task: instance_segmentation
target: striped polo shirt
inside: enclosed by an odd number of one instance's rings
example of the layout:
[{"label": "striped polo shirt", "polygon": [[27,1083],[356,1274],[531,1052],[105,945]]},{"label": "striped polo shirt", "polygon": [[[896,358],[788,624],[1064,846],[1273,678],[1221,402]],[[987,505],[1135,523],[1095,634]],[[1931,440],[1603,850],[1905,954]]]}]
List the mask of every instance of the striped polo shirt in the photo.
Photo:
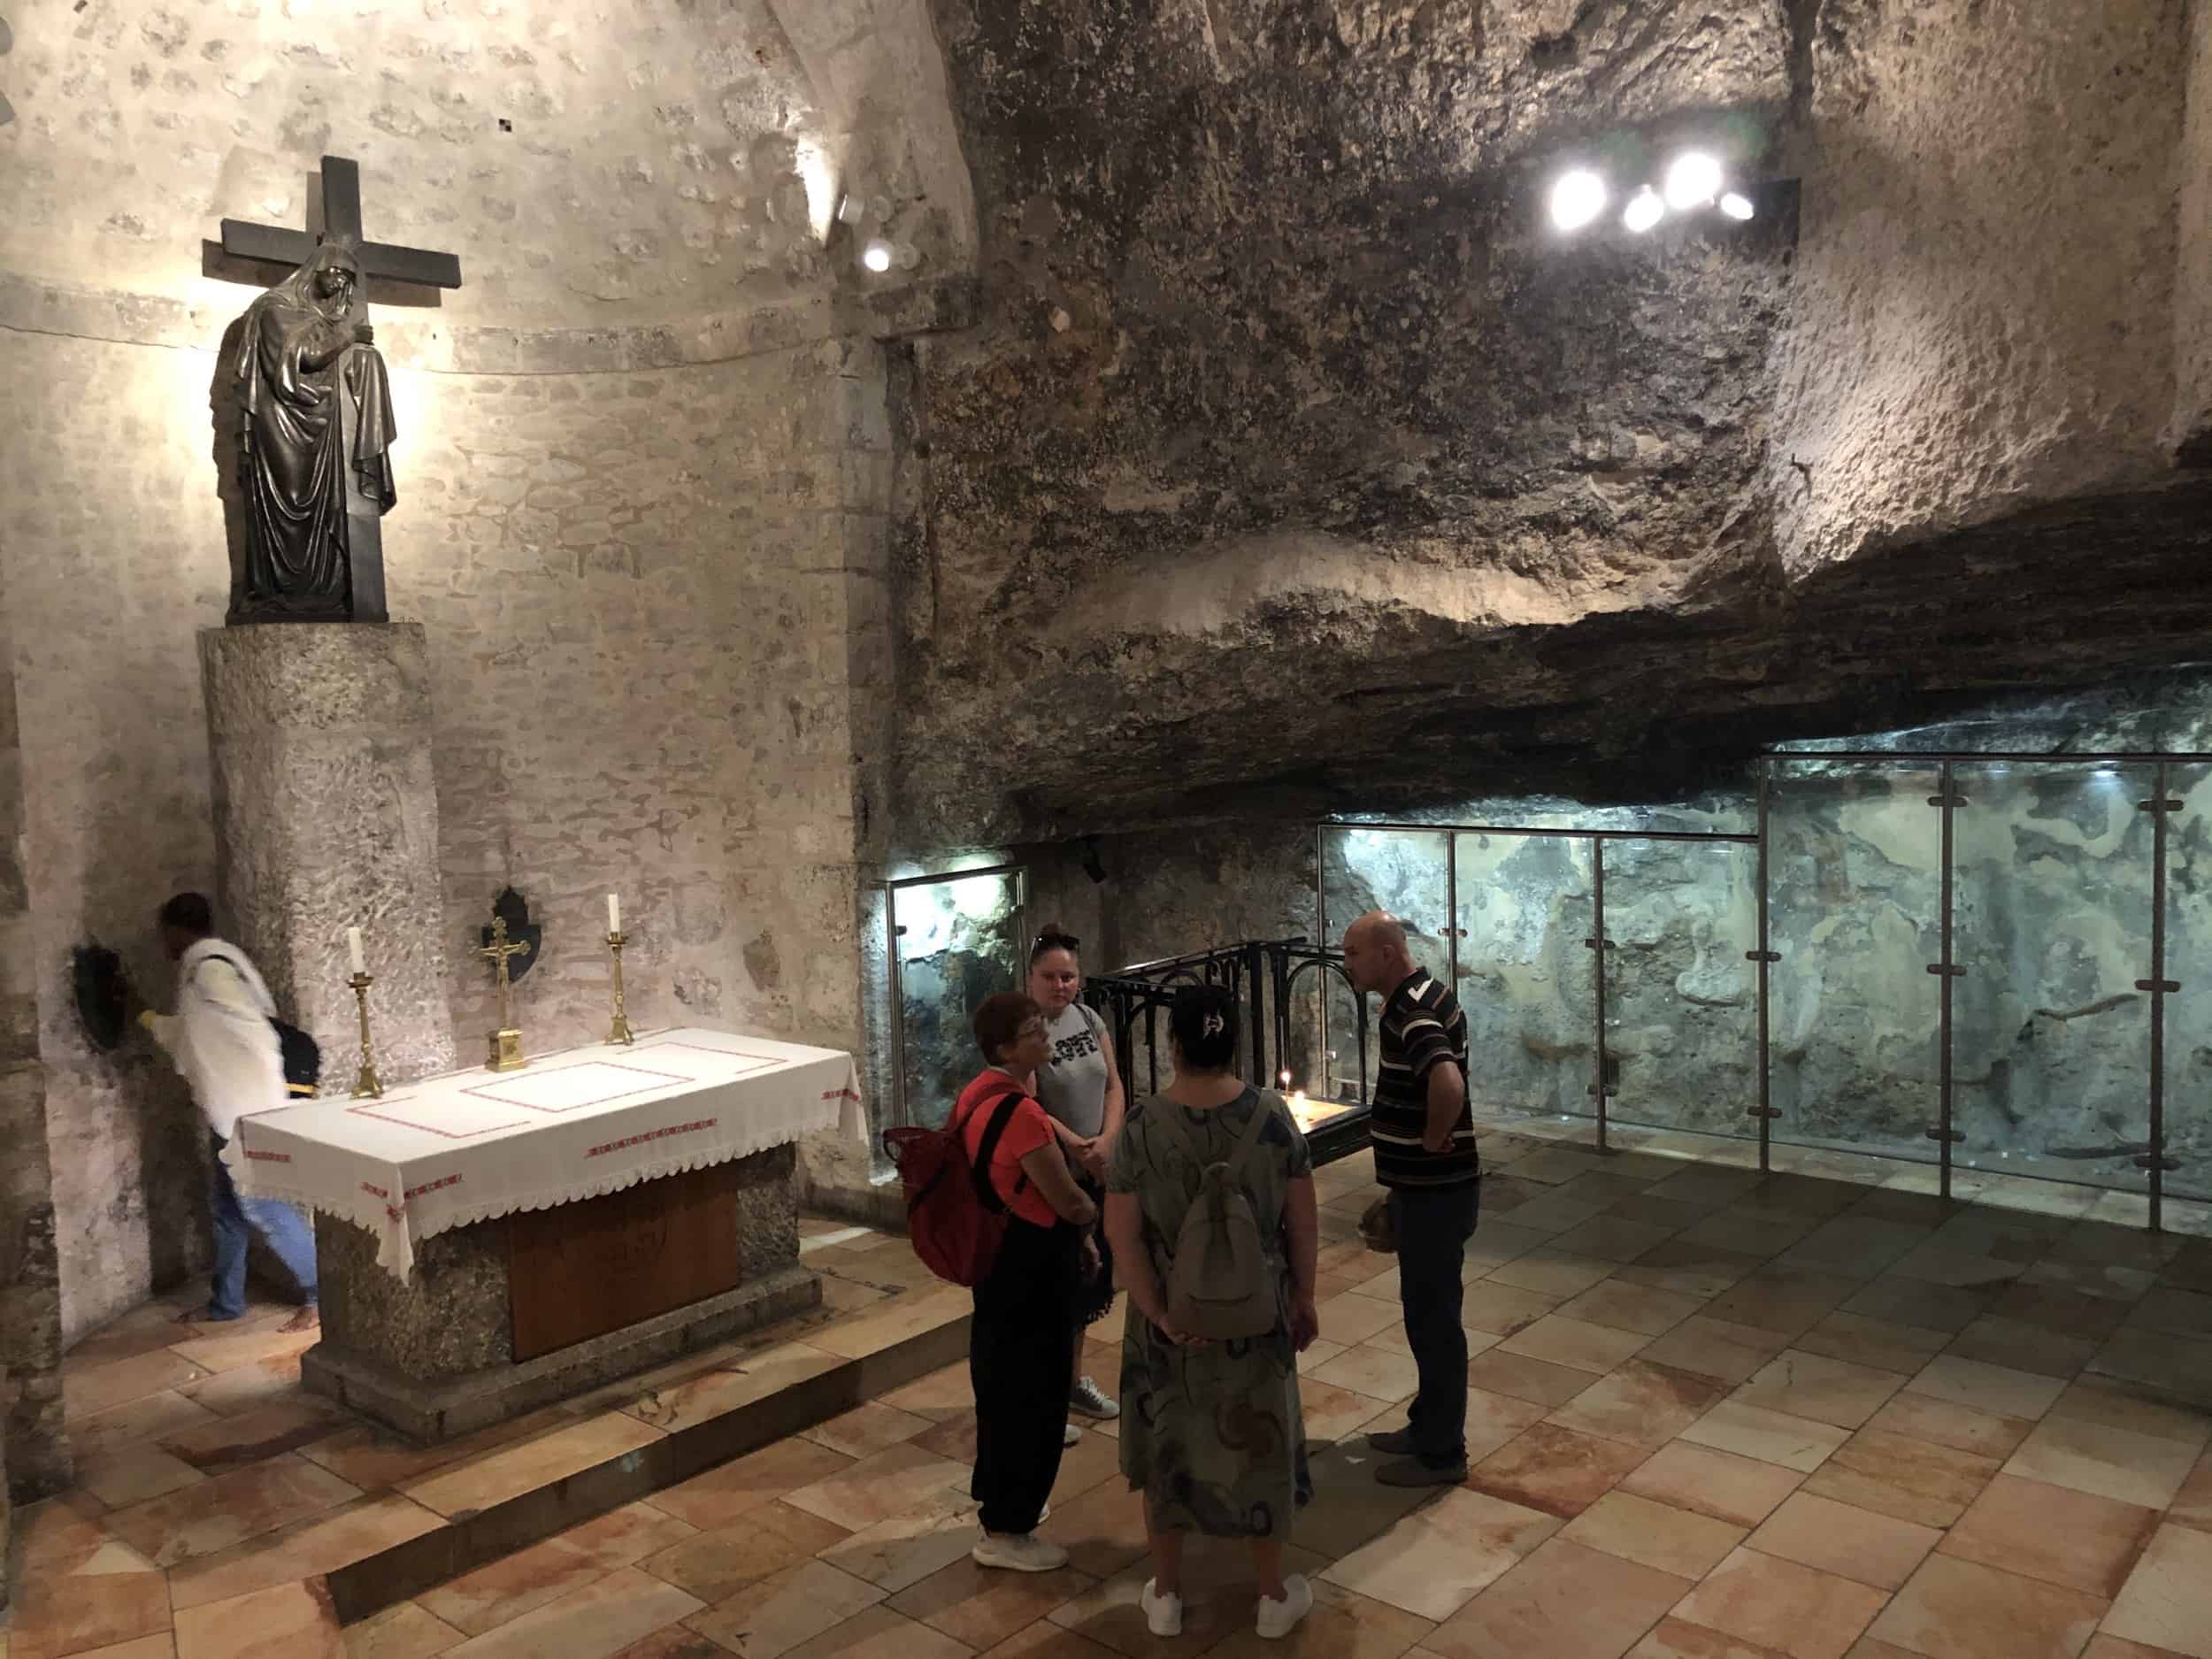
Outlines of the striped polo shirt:
[{"label": "striped polo shirt", "polygon": [[1452,993],[1425,971],[1417,969],[1386,1000],[1379,1023],[1379,1065],[1370,1124],[1378,1179],[1383,1187],[1397,1188],[1448,1187],[1474,1180],[1480,1171],[1471,1110],[1463,1103],[1450,1152],[1430,1154],[1421,1144],[1427,1118],[1427,1082],[1432,1069],[1441,1061],[1455,1062],[1463,1080],[1468,1075],[1468,1041],[1465,1018]]}]

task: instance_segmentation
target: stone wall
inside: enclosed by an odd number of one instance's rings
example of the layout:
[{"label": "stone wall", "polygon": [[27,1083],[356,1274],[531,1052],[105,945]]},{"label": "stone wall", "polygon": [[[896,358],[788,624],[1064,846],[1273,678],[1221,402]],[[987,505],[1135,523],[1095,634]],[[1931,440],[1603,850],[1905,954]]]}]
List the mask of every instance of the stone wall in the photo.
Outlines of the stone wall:
[{"label": "stone wall", "polygon": [[2182,148],[2178,231],[2178,262],[2175,307],[2176,400],[2165,442],[2190,465],[2212,465],[2212,9],[2200,3],[2190,9],[2187,108]]},{"label": "stone wall", "polygon": [[[488,978],[467,953],[499,887],[511,881],[546,926],[542,959],[518,990],[518,1020],[534,1051],[603,1035],[608,1011],[603,895],[624,895],[630,1013],[639,1025],[695,1018],[853,1049],[863,1042],[856,954],[859,840],[881,805],[879,725],[889,704],[882,565],[887,430],[881,348],[827,341],[753,357],[620,375],[458,376],[396,366],[400,503],[385,524],[392,613],[426,626],[435,716],[450,1004],[464,1055],[493,1024]],[[214,885],[205,726],[194,634],[221,618],[228,579],[209,410],[214,355],[21,332],[0,334],[7,371],[19,383],[76,389],[0,435],[0,462],[12,478],[5,557],[23,706],[35,945],[58,1210],[65,1218],[64,1306],[73,1336],[201,1264],[197,1129],[180,1085],[140,1047],[96,1056],[79,1031],[66,979],[70,946],[94,936],[125,951],[135,983],[165,1002],[170,977],[149,935],[150,910],[173,888]]]}]

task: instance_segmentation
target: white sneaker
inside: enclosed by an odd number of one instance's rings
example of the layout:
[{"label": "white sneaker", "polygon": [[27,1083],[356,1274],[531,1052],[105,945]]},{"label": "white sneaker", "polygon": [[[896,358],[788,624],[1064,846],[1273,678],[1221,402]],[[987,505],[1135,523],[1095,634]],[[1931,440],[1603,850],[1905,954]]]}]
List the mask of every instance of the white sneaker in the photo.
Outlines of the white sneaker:
[{"label": "white sneaker", "polygon": [[1146,1618],[1148,1629],[1154,1637],[1169,1638],[1179,1635],[1183,1629],[1184,1603],[1180,1595],[1158,1594],[1156,1589],[1156,1580],[1148,1579],[1141,1594],[1140,1604]]},{"label": "white sneaker", "polygon": [[1118,1402],[1106,1395],[1094,1379],[1087,1375],[1078,1379],[1071,1388],[1070,1405],[1073,1411],[1094,1419],[1112,1420],[1120,1415],[1120,1408]]},{"label": "white sneaker", "polygon": [[1064,1447],[1071,1448],[1079,1443],[1082,1436],[1082,1431],[1075,1423],[1070,1422],[1065,1425],[1064,1434]]},{"label": "white sneaker", "polygon": [[1304,1575],[1290,1574],[1285,1577],[1286,1597],[1279,1601],[1263,1596],[1259,1601],[1256,1628],[1258,1636],[1267,1640],[1279,1640],[1289,1634],[1313,1608],[1313,1594]]},{"label": "white sneaker", "polygon": [[998,1536],[985,1532],[971,1551],[972,1558],[979,1566],[1033,1573],[1054,1571],[1068,1563],[1068,1553],[1064,1548],[1037,1538],[1033,1533],[1009,1536]]}]

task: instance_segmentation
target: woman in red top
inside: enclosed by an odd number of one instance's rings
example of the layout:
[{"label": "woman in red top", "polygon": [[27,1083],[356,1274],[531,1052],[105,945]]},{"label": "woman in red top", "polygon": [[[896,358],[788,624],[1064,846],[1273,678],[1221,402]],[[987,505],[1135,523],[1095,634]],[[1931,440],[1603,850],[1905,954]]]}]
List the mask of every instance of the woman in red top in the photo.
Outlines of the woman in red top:
[{"label": "woman in red top", "polygon": [[971,1160],[980,1160],[983,1141],[1010,1097],[1011,1102],[987,1171],[990,1187],[1011,1217],[990,1277],[975,1286],[970,1362],[978,1425],[972,1494],[981,1502],[982,1534],[972,1554],[979,1565],[1042,1573],[1066,1564],[1066,1550],[1033,1536],[1061,1463],[1073,1366],[1072,1342],[1079,1271],[1097,1208],[1075,1182],[1049,1118],[1033,1095],[1036,1069],[1048,1058],[1049,1047],[1041,1007],[1026,995],[1002,992],[986,1000],[974,1017],[972,1030],[988,1065],[963,1093],[953,1114]]}]

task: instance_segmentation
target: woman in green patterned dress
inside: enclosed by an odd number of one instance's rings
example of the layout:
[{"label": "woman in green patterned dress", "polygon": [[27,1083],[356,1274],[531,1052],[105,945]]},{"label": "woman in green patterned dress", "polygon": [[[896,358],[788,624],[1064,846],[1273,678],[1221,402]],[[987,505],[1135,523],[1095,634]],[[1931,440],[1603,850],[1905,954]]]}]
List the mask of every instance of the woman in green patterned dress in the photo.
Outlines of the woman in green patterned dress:
[{"label": "woman in green patterned dress", "polygon": [[[1178,991],[1170,1021],[1176,1075],[1171,1087],[1131,1112],[1115,1148],[1107,1183],[1106,1225],[1131,1306],[1124,1337],[1120,1467],[1133,1488],[1144,1492],[1154,1575],[1141,1596],[1149,1630],[1166,1637],[1182,1629],[1182,1540],[1190,1532],[1249,1540],[1260,1579],[1259,1634],[1285,1636],[1312,1607],[1311,1589],[1300,1576],[1282,1574],[1282,1555],[1295,1509],[1311,1499],[1295,1358],[1318,1334],[1314,1297],[1318,1215],[1308,1147],[1279,1097],[1248,1087],[1231,1072],[1238,1042],[1239,1009],[1225,987],[1205,986]],[[1214,1342],[1193,1339],[1170,1326],[1164,1286],[1172,1246],[1209,1164],[1227,1160],[1256,1112],[1271,1117],[1240,1178],[1263,1236],[1277,1240],[1282,1270],[1277,1328],[1263,1337]]]}]

